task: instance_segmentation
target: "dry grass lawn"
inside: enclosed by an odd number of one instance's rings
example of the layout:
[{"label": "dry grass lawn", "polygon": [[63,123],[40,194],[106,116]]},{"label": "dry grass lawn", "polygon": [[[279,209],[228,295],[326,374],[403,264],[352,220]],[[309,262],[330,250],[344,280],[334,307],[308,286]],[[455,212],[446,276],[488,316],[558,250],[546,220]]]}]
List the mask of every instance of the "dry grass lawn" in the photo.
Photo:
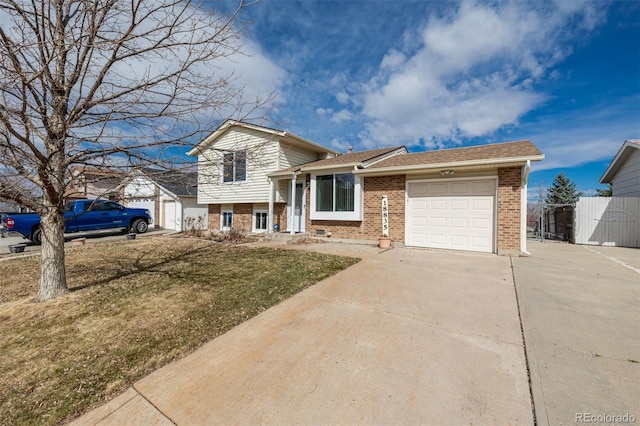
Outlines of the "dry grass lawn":
[{"label": "dry grass lawn", "polygon": [[138,379],[173,360],[183,356],[214,337],[309,286],[355,263],[357,259],[306,252],[224,245],[200,240],[155,238],[128,242],[102,243],[67,249],[68,295],[46,303],[34,303],[38,276],[38,256],[0,262],[0,408],[0,424],[59,424],[119,394]]}]

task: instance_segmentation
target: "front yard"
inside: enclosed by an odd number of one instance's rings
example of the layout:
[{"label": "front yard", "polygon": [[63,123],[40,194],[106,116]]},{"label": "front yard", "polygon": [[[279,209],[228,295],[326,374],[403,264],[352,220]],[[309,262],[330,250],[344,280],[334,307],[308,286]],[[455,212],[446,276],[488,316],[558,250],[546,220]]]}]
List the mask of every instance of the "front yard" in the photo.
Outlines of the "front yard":
[{"label": "front yard", "polygon": [[355,263],[357,259],[306,252],[232,246],[199,240],[159,238],[139,241],[95,244],[67,249],[67,271],[70,294],[47,303],[35,303],[39,256],[0,262],[0,397],[0,424],[56,424],[69,419],[119,394],[138,379],[173,360],[183,356],[214,337],[309,286]]}]

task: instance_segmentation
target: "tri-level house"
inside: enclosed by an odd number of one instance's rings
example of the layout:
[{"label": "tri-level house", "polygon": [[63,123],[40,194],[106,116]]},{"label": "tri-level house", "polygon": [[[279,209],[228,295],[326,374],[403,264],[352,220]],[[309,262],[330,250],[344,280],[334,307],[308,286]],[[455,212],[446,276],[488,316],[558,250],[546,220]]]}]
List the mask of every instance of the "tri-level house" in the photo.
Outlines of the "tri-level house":
[{"label": "tri-level house", "polygon": [[306,183],[292,175],[287,179],[268,179],[269,175],[275,171],[336,156],[338,152],[320,145],[288,132],[236,121],[228,120],[187,154],[198,157],[198,204],[208,204],[208,230],[227,230],[234,228],[250,232],[284,231],[301,232],[305,230],[305,206],[303,198]]},{"label": "tri-level house", "polygon": [[526,201],[527,183],[531,162],[543,160],[544,156],[529,140],[460,148],[410,153],[402,146],[341,154],[285,132],[237,122],[228,121],[188,154],[198,156],[199,170],[198,203],[209,203],[209,229],[241,228],[252,232],[284,230],[351,239],[374,240],[385,234],[395,241],[410,246],[510,254],[526,252]]}]

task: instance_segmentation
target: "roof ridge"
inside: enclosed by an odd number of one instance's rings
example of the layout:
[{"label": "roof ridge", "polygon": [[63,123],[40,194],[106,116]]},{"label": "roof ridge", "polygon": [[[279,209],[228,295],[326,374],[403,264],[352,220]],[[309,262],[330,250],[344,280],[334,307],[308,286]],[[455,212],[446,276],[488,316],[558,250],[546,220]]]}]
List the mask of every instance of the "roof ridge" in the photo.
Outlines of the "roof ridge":
[{"label": "roof ridge", "polygon": [[523,140],[510,141],[506,141],[493,143],[489,143],[477,145],[465,146],[446,148],[430,150],[421,151],[417,152],[409,152],[409,154],[419,154],[431,152],[442,151],[447,151],[465,149],[478,148],[490,146],[494,146],[511,144],[522,143],[527,142],[532,144],[533,142],[529,139],[521,139]]}]

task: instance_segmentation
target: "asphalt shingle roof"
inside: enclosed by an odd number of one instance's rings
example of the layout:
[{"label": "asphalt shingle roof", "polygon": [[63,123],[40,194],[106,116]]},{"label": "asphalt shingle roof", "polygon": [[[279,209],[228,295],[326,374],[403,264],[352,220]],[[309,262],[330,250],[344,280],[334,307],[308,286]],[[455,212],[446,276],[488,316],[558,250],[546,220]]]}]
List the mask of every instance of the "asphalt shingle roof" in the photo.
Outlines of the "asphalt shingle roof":
[{"label": "asphalt shingle roof", "polygon": [[149,168],[143,169],[144,174],[159,185],[178,196],[197,196],[197,189],[198,177],[197,172],[171,172],[164,170]]},{"label": "asphalt shingle roof", "polygon": [[295,166],[277,171],[276,173],[282,173],[291,172],[302,169],[329,166],[338,166],[348,164],[365,162],[392,152],[399,149],[404,148],[404,146],[396,146],[394,147],[390,147],[364,151],[353,152],[340,155],[330,158],[311,162]]},{"label": "asphalt shingle roof", "polygon": [[436,164],[495,159],[516,158],[543,155],[531,141],[526,140],[524,141],[508,142],[488,145],[458,148],[438,150],[394,156],[371,165],[368,169]]}]

